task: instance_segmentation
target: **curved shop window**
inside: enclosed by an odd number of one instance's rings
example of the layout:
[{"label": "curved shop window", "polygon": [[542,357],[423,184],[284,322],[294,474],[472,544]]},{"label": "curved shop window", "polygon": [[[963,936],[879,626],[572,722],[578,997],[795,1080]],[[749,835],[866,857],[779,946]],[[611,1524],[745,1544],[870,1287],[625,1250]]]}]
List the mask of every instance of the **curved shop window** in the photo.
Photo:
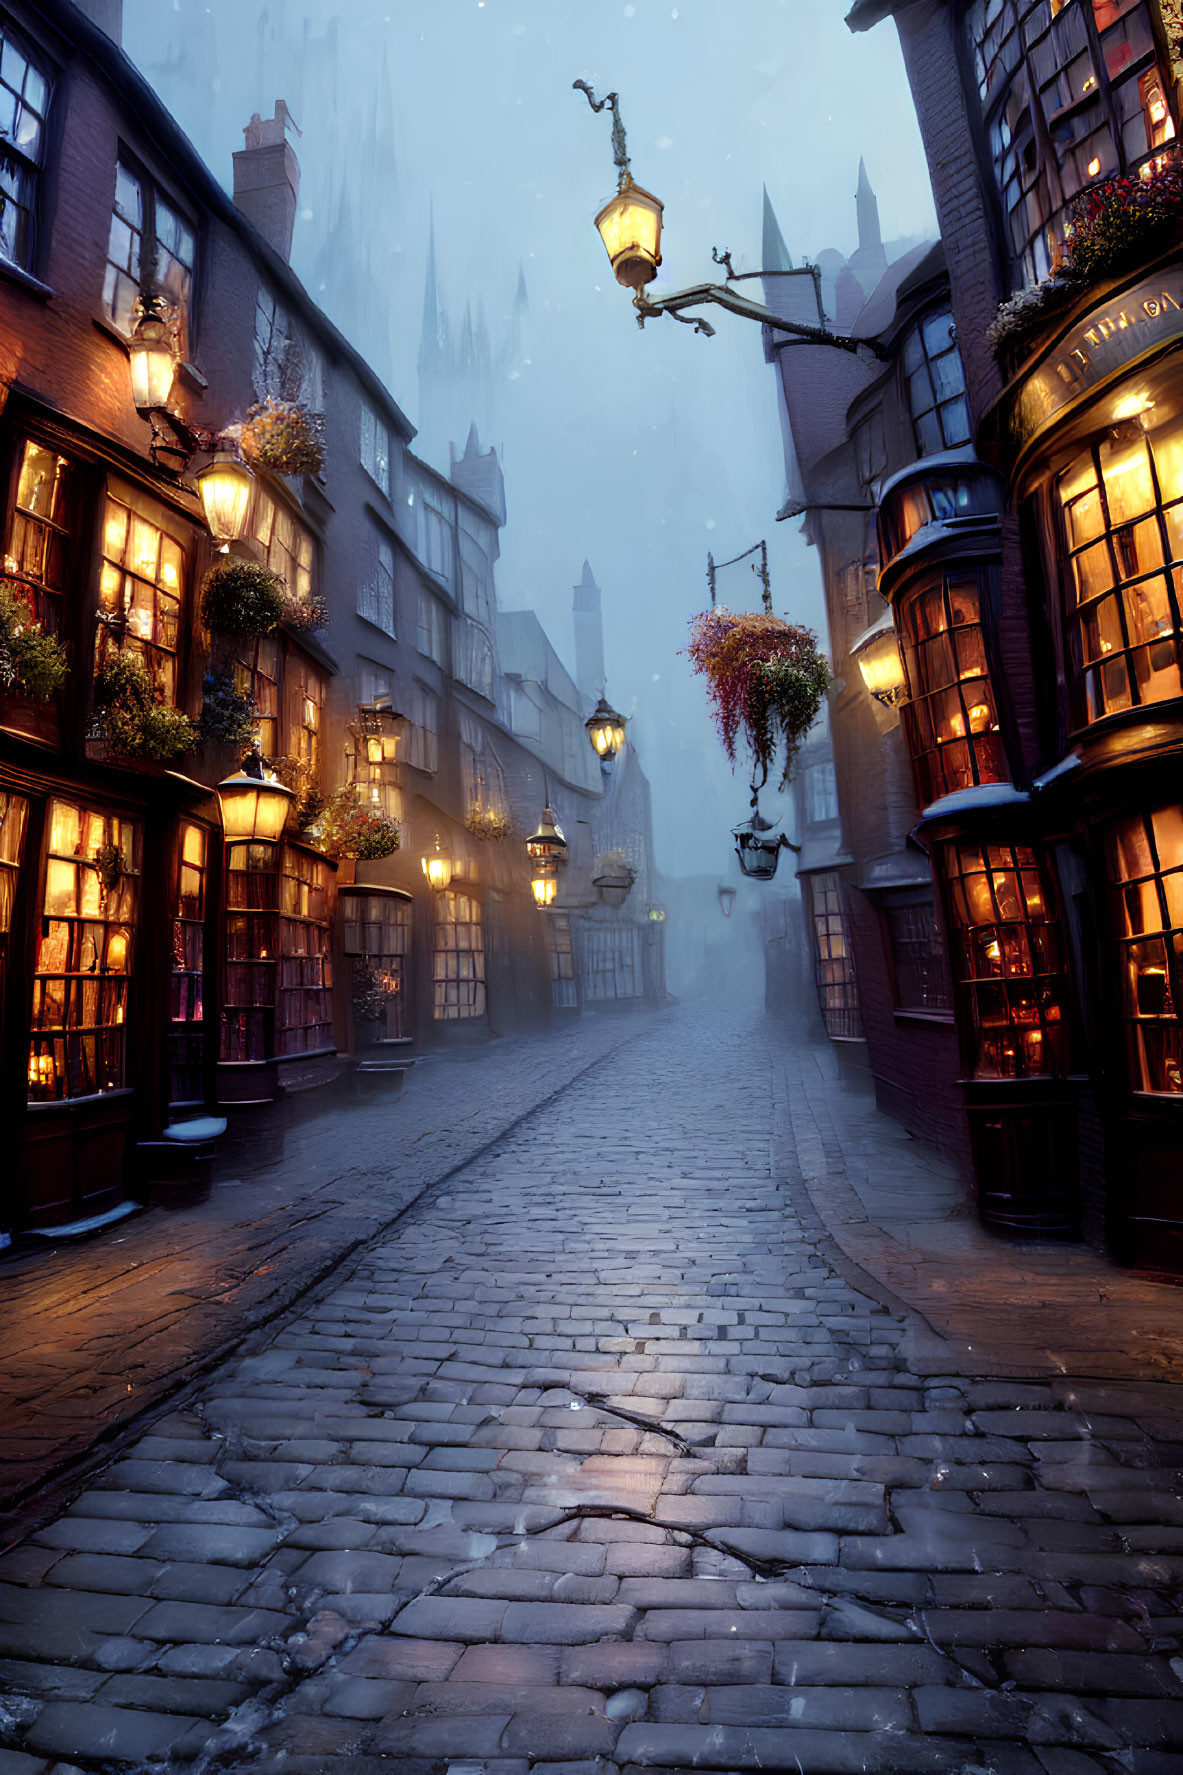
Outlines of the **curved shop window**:
[{"label": "curved shop window", "polygon": [[1130,1087],[1137,1092],[1178,1095],[1183,1092],[1183,1027],[1179,1018],[1183,1000],[1183,808],[1175,805],[1120,820],[1109,831],[1107,849],[1114,918],[1121,955],[1122,1005]]},{"label": "curved shop window", "polygon": [[1183,596],[1183,420],[1150,427],[1151,407],[1139,420],[1126,422],[1094,439],[1056,480],[1055,494],[1062,517],[1059,540],[1069,662],[1074,691],[1074,722],[1091,723],[1113,713],[1175,697],[1183,692],[1180,664],[1180,607]]},{"label": "curved shop window", "polygon": [[973,1078],[1000,1079],[1063,1075],[1067,1068],[1067,1041],[1061,937],[1046,877],[1031,846],[959,841],[941,847],[950,914],[951,948],[956,996],[961,1013],[966,1064]]},{"label": "curved shop window", "polygon": [[901,596],[896,613],[909,700],[900,713],[915,771],[920,805],[928,806],[948,794],[980,784],[1007,780],[993,691],[988,676],[980,614],[981,580],[976,571],[935,569],[924,575]]}]

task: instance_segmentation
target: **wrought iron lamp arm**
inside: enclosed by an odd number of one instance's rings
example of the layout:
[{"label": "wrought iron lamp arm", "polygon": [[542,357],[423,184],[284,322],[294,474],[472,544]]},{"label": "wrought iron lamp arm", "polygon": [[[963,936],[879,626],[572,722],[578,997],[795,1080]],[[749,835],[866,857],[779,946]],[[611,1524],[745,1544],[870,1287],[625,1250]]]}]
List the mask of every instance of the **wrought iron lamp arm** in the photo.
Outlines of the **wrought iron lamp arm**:
[{"label": "wrought iron lamp arm", "polygon": [[619,112],[617,92],[610,92],[603,100],[596,100],[592,86],[588,82],[578,79],[573,82],[573,89],[583,91],[592,110],[597,113],[608,107],[612,115],[612,144],[614,161],[618,171],[618,186],[621,191],[632,182],[630,162],[627,151],[625,129]]},{"label": "wrought iron lamp arm", "polygon": [[825,329],[783,319],[767,308],[726,285],[703,283],[652,301],[643,290],[633,296],[639,326],[643,327],[646,320],[668,314],[708,336],[714,336],[715,329],[701,317],[684,315],[681,310],[707,303],[714,303],[743,318],[750,319],[810,343],[837,347],[853,354],[865,347],[880,359],[886,359],[888,353],[878,340],[858,338],[832,333]]}]

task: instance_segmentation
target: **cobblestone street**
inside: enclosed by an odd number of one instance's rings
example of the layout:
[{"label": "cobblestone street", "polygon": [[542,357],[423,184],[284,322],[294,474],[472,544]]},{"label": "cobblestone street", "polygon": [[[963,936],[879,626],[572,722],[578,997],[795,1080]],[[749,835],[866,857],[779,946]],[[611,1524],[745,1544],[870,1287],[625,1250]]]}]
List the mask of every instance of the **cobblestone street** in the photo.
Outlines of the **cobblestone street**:
[{"label": "cobblestone street", "polygon": [[761,1025],[682,1007],[603,1059],[491,1148],[436,1186],[285,1318],[260,1331],[0,1563],[0,1775],[159,1768],[258,1775],[628,1775],[637,1770],[933,1771],[943,1775],[1163,1775],[1183,1769],[1183,1422],[1164,1382],[1061,1376],[1033,1349],[1030,1376],[967,1373],[964,1323],[953,1342],[838,1256],[809,1199],[775,1091],[777,1064]]}]

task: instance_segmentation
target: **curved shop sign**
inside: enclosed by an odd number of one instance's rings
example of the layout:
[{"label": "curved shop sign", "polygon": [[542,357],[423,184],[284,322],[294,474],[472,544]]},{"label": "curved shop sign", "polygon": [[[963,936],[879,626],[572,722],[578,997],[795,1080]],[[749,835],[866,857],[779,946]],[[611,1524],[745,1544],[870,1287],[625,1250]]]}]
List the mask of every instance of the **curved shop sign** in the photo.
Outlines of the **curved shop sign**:
[{"label": "curved shop sign", "polygon": [[1021,448],[1085,393],[1103,384],[1147,352],[1183,335],[1183,273],[1174,270],[1146,280],[1122,294],[1074,328],[1022,387],[1014,411],[1013,425],[1016,443]]}]

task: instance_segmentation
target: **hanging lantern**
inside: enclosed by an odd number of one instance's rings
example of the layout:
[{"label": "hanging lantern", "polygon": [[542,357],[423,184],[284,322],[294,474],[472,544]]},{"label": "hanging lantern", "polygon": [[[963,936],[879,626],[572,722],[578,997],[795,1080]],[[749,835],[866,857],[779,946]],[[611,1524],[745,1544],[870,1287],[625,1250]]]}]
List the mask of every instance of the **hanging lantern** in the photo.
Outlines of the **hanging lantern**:
[{"label": "hanging lantern", "polygon": [[423,871],[433,892],[441,892],[447,889],[450,884],[453,873],[453,863],[442,852],[438,834],[436,834],[433,851],[421,859]]},{"label": "hanging lantern", "polygon": [[736,842],[735,849],[743,874],[753,879],[770,880],[775,876],[781,847],[785,841],[781,833],[775,832],[770,822],[765,821],[757,811],[745,822],[732,829]]},{"label": "hanging lantern", "polygon": [[256,841],[278,842],[283,832],[289,810],[296,799],[295,793],[277,781],[254,775],[244,770],[221,781],[217,786],[225,842]]},{"label": "hanging lantern", "polygon": [[557,825],[553,811],[548,804],[544,809],[538,828],[526,841],[527,852],[531,861],[539,863],[565,861],[568,847],[562,829]]},{"label": "hanging lantern", "polygon": [[722,885],[717,890],[717,895],[720,908],[725,918],[731,918],[737,891],[734,886]]},{"label": "hanging lantern", "polygon": [[624,744],[625,738],[626,719],[608,705],[605,695],[601,695],[596,709],[585,723],[593,747],[602,760],[610,761]]},{"label": "hanging lantern", "polygon": [[609,257],[616,281],[626,288],[641,289],[652,281],[661,262],[660,252],[663,206],[659,199],[634,183],[629,174],[621,177],[620,189],[597,214],[595,223]]},{"label": "hanging lantern", "polygon": [[553,874],[544,874],[540,872],[535,875],[531,882],[531,889],[536,906],[543,911],[552,905],[557,893],[557,880]]},{"label": "hanging lantern", "polygon": [[850,653],[857,663],[866,688],[876,700],[886,707],[894,707],[906,698],[906,682],[896,633],[889,608],[853,645]]},{"label": "hanging lantern", "polygon": [[133,401],[140,412],[166,409],[172,388],[175,372],[175,358],[172,343],[168,336],[168,323],[153,301],[145,306],[128,343]]},{"label": "hanging lantern", "polygon": [[246,465],[229,452],[220,452],[196,474],[196,482],[201,498],[208,527],[215,542],[224,543],[242,540],[249,534],[255,484],[253,475]]}]

